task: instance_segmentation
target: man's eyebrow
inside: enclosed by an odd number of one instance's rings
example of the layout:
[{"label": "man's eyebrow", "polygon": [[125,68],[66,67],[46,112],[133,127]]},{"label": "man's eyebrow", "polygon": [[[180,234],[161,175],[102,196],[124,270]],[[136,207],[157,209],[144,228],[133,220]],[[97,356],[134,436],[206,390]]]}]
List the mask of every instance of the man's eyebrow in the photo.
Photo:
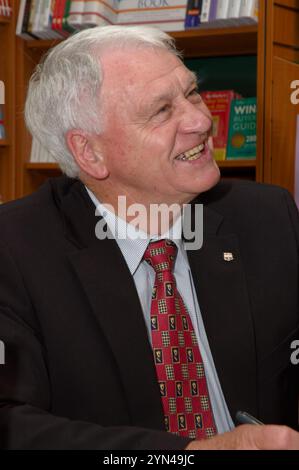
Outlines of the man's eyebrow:
[{"label": "man's eyebrow", "polygon": [[187,88],[191,87],[193,85],[197,86],[198,84],[199,79],[198,78],[197,74],[194,72],[190,71],[189,75],[189,79],[188,81],[189,83]]}]

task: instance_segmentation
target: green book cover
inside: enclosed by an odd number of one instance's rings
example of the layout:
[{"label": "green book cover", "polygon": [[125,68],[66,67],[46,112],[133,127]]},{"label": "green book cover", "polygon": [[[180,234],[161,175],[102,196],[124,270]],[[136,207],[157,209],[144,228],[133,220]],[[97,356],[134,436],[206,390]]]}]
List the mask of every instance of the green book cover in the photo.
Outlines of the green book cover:
[{"label": "green book cover", "polygon": [[256,123],[257,107],[256,98],[244,98],[232,100],[231,107],[227,151],[227,159],[252,159],[256,158]]}]

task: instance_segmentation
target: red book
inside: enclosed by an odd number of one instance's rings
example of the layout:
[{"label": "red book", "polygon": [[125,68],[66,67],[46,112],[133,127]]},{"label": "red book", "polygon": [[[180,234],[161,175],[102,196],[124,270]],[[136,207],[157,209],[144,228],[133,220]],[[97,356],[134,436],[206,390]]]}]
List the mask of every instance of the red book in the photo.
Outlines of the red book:
[{"label": "red book", "polygon": [[228,138],[229,123],[231,102],[235,97],[235,92],[232,90],[225,90],[223,91],[210,91],[202,92],[201,96],[205,103],[208,107],[212,115],[213,121],[213,131],[214,153],[214,158],[217,160],[225,160],[226,156],[226,149]]}]

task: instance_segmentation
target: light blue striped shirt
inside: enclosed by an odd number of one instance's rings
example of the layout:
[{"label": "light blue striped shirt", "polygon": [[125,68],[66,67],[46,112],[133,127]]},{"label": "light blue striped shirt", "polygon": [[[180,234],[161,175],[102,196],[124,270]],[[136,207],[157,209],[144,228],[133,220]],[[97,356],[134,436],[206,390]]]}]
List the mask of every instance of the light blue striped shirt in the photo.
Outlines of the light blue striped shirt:
[{"label": "light blue striped shirt", "polygon": [[[176,221],[171,230],[171,234],[167,233],[162,236],[156,237],[149,237],[141,231],[137,232],[134,227],[108,210],[101,204],[90,190],[86,188],[89,195],[97,209],[97,213],[103,216],[111,232],[112,232],[133,277],[141,304],[150,343],[151,343],[151,324],[150,319],[151,299],[155,276],[154,270],[147,262],[142,259],[149,242],[155,239],[163,239],[167,238],[171,239],[176,243],[178,250],[173,272],[176,279],[177,287],[186,305],[192,321],[194,329],[199,345],[204,365],[208,388],[216,426],[218,433],[222,433],[231,430],[234,426],[223,395],[206,334],[199,306],[191,272],[187,256],[181,236],[181,223],[180,218]],[[140,233],[140,239],[136,236]]]}]

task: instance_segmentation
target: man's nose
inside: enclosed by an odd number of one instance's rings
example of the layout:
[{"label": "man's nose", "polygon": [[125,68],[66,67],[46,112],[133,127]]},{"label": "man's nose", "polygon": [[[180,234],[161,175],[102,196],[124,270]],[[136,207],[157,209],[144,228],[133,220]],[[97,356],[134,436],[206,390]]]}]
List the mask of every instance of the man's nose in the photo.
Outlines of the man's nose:
[{"label": "man's nose", "polygon": [[212,126],[212,121],[210,116],[207,110],[204,106],[198,105],[191,103],[186,99],[182,105],[180,124],[180,131],[184,133],[205,133],[210,131]]}]

